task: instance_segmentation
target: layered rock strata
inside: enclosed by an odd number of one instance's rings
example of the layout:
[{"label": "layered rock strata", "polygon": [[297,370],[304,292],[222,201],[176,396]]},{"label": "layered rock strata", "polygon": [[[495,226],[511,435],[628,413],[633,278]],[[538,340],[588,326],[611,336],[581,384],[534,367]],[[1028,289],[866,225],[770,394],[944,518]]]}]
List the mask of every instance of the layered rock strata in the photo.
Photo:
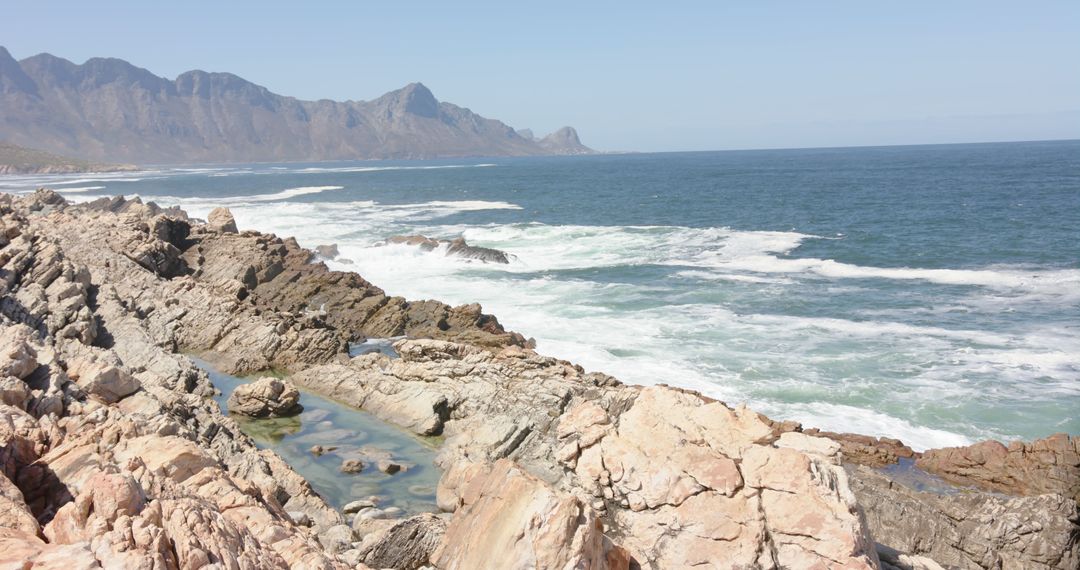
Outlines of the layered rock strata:
[{"label": "layered rock strata", "polygon": [[[910,491],[870,469],[841,465],[845,453],[865,463],[881,464],[916,455],[899,442],[839,434],[816,437],[798,427],[675,388],[626,386],[611,378],[538,353],[474,304],[454,308],[432,301],[410,302],[387,295],[355,274],[330,271],[293,240],[230,228],[224,211],[209,225],[137,200],[111,199],[75,206],[46,190],[25,198],[0,197],[0,270],[5,341],[0,356],[0,466],[0,550],[29,560],[173,567],[213,563],[231,567],[281,566],[406,568],[677,568],[688,567],[811,568],[933,567],[935,563],[965,568],[1074,568],[1078,550],[1076,502],[1065,485],[1032,481],[1069,481],[1071,456],[1063,443],[1033,444],[1012,459],[982,461],[970,453],[950,452],[939,466],[979,464],[984,471],[1017,470],[1031,497],[1010,499],[973,491],[958,499]],[[416,432],[446,437],[437,462],[445,470],[436,495],[444,514],[395,519],[388,511],[364,506],[347,518],[328,507],[277,455],[256,449],[212,403],[207,378],[180,351],[202,352],[226,372],[288,369],[292,381]],[[349,359],[347,343],[368,336],[409,336],[395,344],[398,360],[374,353]],[[997,480],[966,468],[966,479]]]}]

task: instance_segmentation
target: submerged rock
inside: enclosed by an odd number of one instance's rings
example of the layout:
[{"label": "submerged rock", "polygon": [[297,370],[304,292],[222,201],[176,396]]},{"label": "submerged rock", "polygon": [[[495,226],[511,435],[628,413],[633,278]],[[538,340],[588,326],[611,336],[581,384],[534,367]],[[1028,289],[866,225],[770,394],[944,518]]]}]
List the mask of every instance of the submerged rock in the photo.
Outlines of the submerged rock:
[{"label": "submerged rock", "polygon": [[385,244],[400,244],[418,247],[422,250],[430,252],[444,247],[445,255],[490,263],[509,264],[511,255],[496,249],[472,246],[468,245],[463,237],[459,237],[452,240],[438,240],[421,235],[410,235],[408,236],[394,236],[385,240]]},{"label": "submerged rock", "polygon": [[344,473],[353,474],[361,472],[365,465],[359,460],[355,459],[345,459],[340,466],[340,471]]},{"label": "submerged rock", "polygon": [[257,418],[287,417],[299,414],[303,408],[299,403],[300,393],[290,382],[271,377],[264,377],[255,381],[238,386],[228,398],[228,408],[230,412]]}]

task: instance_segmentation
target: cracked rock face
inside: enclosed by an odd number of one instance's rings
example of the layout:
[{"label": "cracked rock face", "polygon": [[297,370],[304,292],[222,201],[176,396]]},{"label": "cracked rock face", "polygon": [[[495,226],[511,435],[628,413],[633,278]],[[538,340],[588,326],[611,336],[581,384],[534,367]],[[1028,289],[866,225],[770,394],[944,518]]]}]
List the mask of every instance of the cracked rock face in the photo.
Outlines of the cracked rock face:
[{"label": "cracked rock face", "polygon": [[[848,434],[820,434],[667,386],[636,387],[538,353],[476,306],[392,298],[355,274],[330,271],[293,240],[193,221],[180,211],[116,197],[74,207],[47,190],[16,200],[0,194],[0,559],[48,566],[235,567],[484,568],[494,560],[524,568],[873,568],[911,568],[1076,568],[1075,437],[1001,447],[987,446],[924,453],[921,464],[949,479],[1029,496],[1003,497],[973,490],[954,497],[916,493],[871,470],[841,467],[842,459],[877,465],[916,455],[899,441]],[[212,403],[209,379],[179,351],[199,352],[227,372],[242,373],[275,368],[292,372],[289,381],[368,412],[418,434],[444,436],[437,463],[445,470],[435,497],[443,513],[396,519],[389,509],[363,510],[347,523],[274,453],[259,449]],[[292,385],[268,377],[246,387],[229,406],[267,415],[290,413],[296,403]],[[346,345],[363,336],[409,336],[396,344],[397,360],[375,353],[349,359]]]},{"label": "cracked rock face", "polygon": [[[535,551],[508,552],[506,542],[494,539],[484,547],[453,544],[466,530],[492,526],[489,503],[506,504],[499,485],[487,485],[494,464],[507,473],[515,464],[529,484],[513,497],[537,495],[572,502],[585,518],[603,522],[611,543],[578,551],[582,560],[619,560],[650,568],[674,568],[725,561],[749,567],[809,567],[820,564],[874,567],[877,562],[874,547],[847,485],[846,474],[838,464],[838,446],[829,440],[788,433],[778,441],[773,429],[753,411],[729,408],[695,394],[664,387],[626,387],[601,374],[586,374],[570,364],[515,347],[496,352],[439,340],[405,340],[394,344],[400,360],[374,354],[353,358],[348,365],[334,364],[314,367],[293,377],[299,383],[325,392],[420,433],[443,433],[447,438],[438,460],[446,469],[436,497],[441,508],[455,512],[442,546],[443,560],[475,560],[478,551],[494,556],[536,556]],[[504,520],[512,536],[529,536],[531,517]]]},{"label": "cracked rock face", "polygon": [[1070,569],[1080,566],[1080,510],[1071,498],[1050,494],[1027,497],[1010,497],[969,492],[947,495],[919,492],[891,482],[881,474],[862,466],[851,466],[853,491],[864,509],[875,539],[890,550],[921,555],[950,568],[1051,569]]}]

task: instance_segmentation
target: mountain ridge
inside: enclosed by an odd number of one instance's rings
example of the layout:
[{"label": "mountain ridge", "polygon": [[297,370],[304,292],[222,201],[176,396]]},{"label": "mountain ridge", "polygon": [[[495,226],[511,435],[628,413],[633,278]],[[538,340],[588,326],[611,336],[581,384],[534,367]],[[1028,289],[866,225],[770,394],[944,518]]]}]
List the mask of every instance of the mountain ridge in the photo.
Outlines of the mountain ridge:
[{"label": "mountain ridge", "polygon": [[542,139],[526,138],[501,121],[484,117],[465,107],[439,101],[423,83],[413,83],[369,101],[303,100],[279,94],[232,73],[190,70],[170,80],[119,58],[90,58],[81,65],[45,52],[19,61],[0,45],[0,140],[87,160],[116,162],[159,163],[451,158],[469,156],[515,156],[593,153],[581,143],[573,127],[565,127]]}]

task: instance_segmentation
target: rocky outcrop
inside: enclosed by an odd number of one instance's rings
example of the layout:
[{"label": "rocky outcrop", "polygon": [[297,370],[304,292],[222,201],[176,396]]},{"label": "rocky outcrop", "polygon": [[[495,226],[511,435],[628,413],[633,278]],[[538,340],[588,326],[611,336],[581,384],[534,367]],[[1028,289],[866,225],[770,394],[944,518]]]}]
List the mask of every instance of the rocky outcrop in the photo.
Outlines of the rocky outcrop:
[{"label": "rocky outcrop", "polygon": [[[1076,563],[1076,499],[1069,495],[1074,438],[1021,445],[1014,456],[963,450],[926,453],[940,473],[961,473],[966,482],[999,481],[1010,471],[1009,490],[1032,495],[1012,499],[977,491],[945,496],[915,491],[868,468],[841,467],[842,458],[875,466],[918,456],[897,440],[818,432],[673,388],[624,386],[613,378],[537,353],[474,305],[457,307],[392,298],[354,274],[330,271],[293,240],[251,232],[224,232],[150,204],[114,199],[73,207],[51,192],[15,199],[0,196],[0,320],[0,546],[27,559],[130,565],[137,559],[170,563],[266,566],[482,568],[490,560],[544,567],[633,568],[714,567],[795,568],[839,567],[966,568],[1068,568]],[[445,470],[435,498],[443,513],[403,519],[392,509],[357,505],[348,524],[275,454],[258,450],[208,398],[214,389],[180,350],[201,352],[229,372],[290,369],[291,381],[421,434],[444,437],[437,464]],[[409,337],[394,344],[398,359],[376,353],[348,358],[346,342],[369,335]],[[334,455],[374,468],[391,456],[345,446]],[[247,399],[260,409],[278,409],[288,388]]]},{"label": "rocky outcrop", "polygon": [[337,244],[326,244],[324,245],[317,245],[314,249],[315,253],[322,258],[330,260],[337,258],[340,254]]},{"label": "rocky outcrop", "polygon": [[[748,566],[787,567],[838,560],[853,567],[872,567],[876,562],[874,550],[838,462],[839,446],[827,440],[792,433],[777,440],[771,427],[749,410],[733,410],[695,394],[670,389],[623,386],[603,374],[587,374],[570,364],[512,346],[497,353],[466,345],[434,340],[406,340],[395,343],[400,360],[374,354],[353,358],[348,365],[335,364],[313,367],[294,376],[294,380],[420,433],[443,433],[447,438],[438,460],[446,469],[438,494],[440,507],[457,511],[469,505],[462,528],[487,528],[487,501],[466,498],[469,488],[479,489],[492,463],[509,474],[509,458],[528,474],[526,489],[515,490],[525,502],[534,493],[566,502],[573,515],[605,521],[619,556],[644,568],[684,567],[721,559]],[[446,546],[442,561],[472,561],[483,553],[529,557],[494,538],[491,546]],[[509,536],[529,535],[529,522],[503,530]],[[464,533],[456,515],[448,530],[448,537]],[[591,560],[599,549],[593,545],[582,556]],[[488,490],[516,486],[506,479]],[[505,507],[506,498],[497,494],[490,500]]]},{"label": "rocky outcrop", "polygon": [[393,236],[385,240],[384,244],[392,244],[413,246],[427,252],[442,252],[445,256],[462,258],[468,260],[475,260],[487,263],[509,264],[512,255],[497,249],[469,246],[463,237],[459,237],[452,240],[438,240],[421,235],[410,235],[408,236]]},{"label": "rocky outcrop", "polygon": [[879,467],[897,463],[901,458],[908,459],[914,459],[918,454],[899,440],[885,437],[878,438],[859,434],[828,432],[815,429],[806,429],[801,431],[808,435],[829,438],[839,443],[845,462],[874,467]]},{"label": "rocky outcrop", "polygon": [[852,468],[852,488],[865,513],[874,539],[889,550],[924,556],[948,568],[975,569],[1073,569],[1080,566],[1080,511],[1074,501],[1064,496],[1051,494],[1028,497],[1009,497],[980,493],[962,493],[944,494],[919,492],[893,482],[883,475],[863,466]]},{"label": "rocky outcrop", "polygon": [[1080,437],[1060,433],[1027,443],[1017,441],[1007,446],[997,441],[987,441],[966,447],[937,449],[924,452],[917,461],[918,466],[947,480],[963,485],[972,485],[998,492],[1028,496],[1049,493],[1061,494],[1080,503]]},{"label": "rocky outcrop", "polygon": [[[100,260],[89,267],[78,260],[85,252],[37,226],[32,216],[63,215],[66,204],[43,192],[18,204],[0,196],[0,221],[7,239],[0,247],[1,298],[0,337],[0,565],[86,567],[197,567],[212,563],[227,567],[274,568],[296,567],[339,568],[342,564],[323,550],[313,533],[342,522],[342,517],[313,492],[311,486],[273,454],[259,450],[205,395],[211,394],[208,379],[185,357],[174,354],[158,343],[146,310],[135,297],[118,298],[115,286],[98,281],[97,269],[124,270],[128,280],[163,283],[169,280],[110,248],[107,240],[85,243]],[[313,528],[297,527],[283,509],[286,503],[312,520]],[[94,234],[79,228],[63,228],[84,240]]]},{"label": "rocky outcrop", "polygon": [[299,403],[300,393],[291,383],[272,377],[264,377],[252,382],[241,385],[234,389],[227,402],[229,412],[257,418],[276,417],[285,417],[299,414],[303,408]]}]

